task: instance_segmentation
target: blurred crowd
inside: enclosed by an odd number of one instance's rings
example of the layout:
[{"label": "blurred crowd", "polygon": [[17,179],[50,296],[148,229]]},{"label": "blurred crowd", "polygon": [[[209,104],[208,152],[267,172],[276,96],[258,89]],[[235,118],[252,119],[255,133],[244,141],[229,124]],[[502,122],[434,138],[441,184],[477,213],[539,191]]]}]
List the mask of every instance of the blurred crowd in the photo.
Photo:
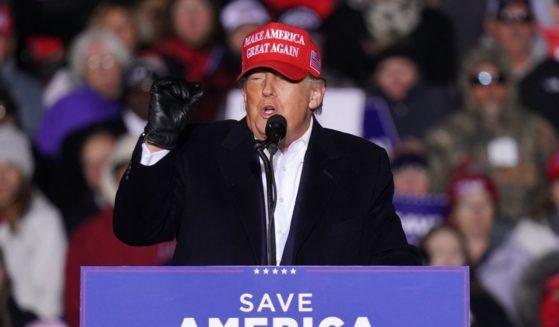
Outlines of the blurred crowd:
[{"label": "blurred crowd", "polygon": [[393,143],[386,149],[392,161],[396,196],[416,200],[436,196],[445,202],[441,219],[424,230],[416,242],[427,265],[469,265],[472,326],[559,327],[559,0],[130,0],[110,1],[0,0],[0,326],[79,326],[79,289],[80,265],[164,265],[171,259],[174,243],[134,249],[119,242],[112,233],[112,210],[116,189],[147,118],[150,84],[159,77],[174,77],[201,82],[205,94],[191,120],[202,123],[225,118],[230,93],[239,88],[236,79],[241,69],[240,51],[245,34],[272,20],[307,29],[322,49],[323,75],[330,88],[363,91],[371,107],[383,114],[381,124],[392,128]]}]

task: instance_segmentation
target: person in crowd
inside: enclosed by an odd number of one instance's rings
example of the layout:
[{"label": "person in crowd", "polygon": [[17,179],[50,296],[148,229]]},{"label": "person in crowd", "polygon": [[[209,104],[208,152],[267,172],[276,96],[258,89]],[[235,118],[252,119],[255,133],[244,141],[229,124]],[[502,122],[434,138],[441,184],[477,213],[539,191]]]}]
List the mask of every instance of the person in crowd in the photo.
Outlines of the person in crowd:
[{"label": "person in crowd", "polygon": [[227,91],[235,86],[235,75],[225,69],[225,47],[222,40],[223,34],[220,24],[218,6],[215,0],[174,0],[170,2],[168,18],[172,36],[158,47],[157,52],[163,60],[172,76],[192,81],[200,81],[207,96],[202,99],[200,105],[201,109],[192,113],[192,120],[200,122],[214,121],[223,115]]},{"label": "person in crowd", "polygon": [[42,105],[41,101],[42,95],[42,88],[39,82],[35,78],[19,69],[17,66],[15,55],[16,37],[14,30],[14,21],[11,9],[6,4],[0,3],[0,88],[8,90],[16,103],[18,108],[17,116],[18,120],[26,134],[30,136],[34,134],[39,123],[42,112]]},{"label": "person in crowd", "polygon": [[487,258],[491,255],[491,251],[497,248],[507,237],[508,229],[499,218],[498,209],[498,193],[492,181],[486,175],[467,172],[459,172],[449,186],[448,195],[448,210],[447,219],[450,224],[458,229],[464,236],[471,262],[477,266],[481,266]]},{"label": "person in crowd", "polygon": [[515,241],[518,244],[535,258],[540,257],[546,253],[559,248],[559,151],[555,151],[548,160],[546,170],[546,180],[541,190],[541,193],[535,196],[531,201],[532,205],[527,216],[520,220],[514,229],[512,237]]},{"label": "person in crowd", "polygon": [[147,247],[134,247],[128,246],[119,241],[112,232],[112,214],[118,183],[126,169],[137,139],[136,135],[125,134],[119,138],[109,158],[103,166],[101,174],[100,184],[102,199],[102,208],[101,212],[89,218],[74,230],[70,238],[66,260],[64,298],[65,317],[70,327],[78,327],[80,314],[80,266],[105,266],[120,265],[131,266],[136,265],[149,266],[165,264],[170,261],[173,250],[174,242],[169,242]]},{"label": "person in crowd", "polygon": [[543,205],[544,210],[544,214],[543,214],[546,218],[547,223],[557,236],[559,234],[559,150],[555,151],[548,161],[547,166],[547,179],[549,183],[549,196],[546,196],[546,204]]},{"label": "person in crowd", "polygon": [[225,5],[220,14],[220,21],[225,31],[225,37],[227,46],[225,55],[226,65],[231,72],[235,77],[240,73],[242,68],[240,63],[243,44],[246,35],[253,31],[264,24],[270,21],[270,16],[266,8],[258,0],[234,0]]},{"label": "person in crowd", "polygon": [[487,12],[487,8],[489,0],[464,1],[460,0],[440,0],[439,7],[448,17],[451,21],[454,28],[453,38],[456,46],[456,52],[458,59],[460,63],[473,49],[479,45],[480,41],[484,34],[484,24]]},{"label": "person in crowd", "polygon": [[511,229],[499,214],[498,205],[500,199],[494,184],[485,174],[476,172],[474,168],[469,167],[459,169],[450,185],[448,193],[448,211],[447,220],[449,224],[457,228],[464,236],[472,266],[476,269],[479,280],[483,286],[499,303],[507,313],[512,322],[516,320],[516,314],[513,298],[514,289],[523,271],[531,261],[531,255],[518,244],[511,240]]},{"label": "person in crowd", "polygon": [[[144,245],[176,239],[177,243],[172,263],[179,265],[277,265],[414,265],[419,263],[415,248],[407,244],[400,222],[392,206],[393,182],[387,154],[381,148],[363,139],[322,127],[313,116],[321,109],[326,87],[321,75],[321,58],[317,46],[305,30],[274,22],[265,25],[245,37],[242,60],[243,70],[239,77],[246,106],[246,117],[240,121],[231,120],[202,125],[187,125],[189,116],[202,93],[200,84],[170,79],[157,81],[152,88],[148,123],[119,187],[115,204],[113,223],[114,232],[119,239],[130,245]],[[267,138],[265,130],[269,118],[279,114],[287,120],[285,136],[277,144],[279,151],[273,156],[267,158],[271,143],[261,152],[263,163],[274,160],[277,201],[273,212],[275,224],[266,227],[263,173],[255,147]],[[266,235],[276,239],[267,243]]]},{"label": "person in crowd", "polygon": [[510,64],[512,77],[516,80],[520,80],[536,66],[545,56],[545,44],[542,39],[537,33],[537,27],[534,15],[531,9],[529,0],[490,0],[488,4],[488,8],[485,26],[485,32],[488,39],[485,46],[499,50],[504,57],[508,60]]},{"label": "person in crowd", "polygon": [[519,83],[519,91],[522,103],[528,108],[550,121],[559,134],[559,114],[556,108],[559,101],[559,1],[554,1],[552,11],[554,19],[553,24],[549,26],[539,27],[547,43],[548,53],[547,57],[530,71]]},{"label": "person in crowd", "polygon": [[527,213],[527,205],[545,179],[543,172],[547,159],[557,145],[557,137],[551,125],[543,119],[523,109],[518,102],[516,90],[506,61],[493,50],[478,49],[465,61],[460,80],[461,94],[464,100],[463,107],[448,117],[441,123],[428,132],[426,139],[429,161],[431,185],[435,191],[441,191],[447,188],[451,173],[457,166],[473,158],[491,178],[496,185],[501,202],[499,210],[505,219],[514,222]]},{"label": "person in crowd", "polygon": [[427,164],[427,160],[424,154],[420,151],[409,150],[395,151],[391,165],[393,174],[395,195],[414,196],[420,197],[428,195],[430,190]]},{"label": "person in crowd", "polygon": [[37,320],[37,316],[30,312],[22,310],[16,303],[13,297],[13,286],[2,251],[0,248],[0,326],[12,327],[23,326],[30,322]]},{"label": "person in crowd", "polygon": [[96,7],[90,18],[88,29],[104,29],[111,32],[120,39],[122,43],[132,55],[138,50],[139,38],[135,20],[133,14],[132,9],[125,5],[113,2],[100,2]]},{"label": "person in crowd", "polygon": [[443,84],[453,83],[456,73],[456,62],[455,47],[453,39],[453,27],[451,21],[439,10],[424,6],[421,1],[413,0],[377,0],[371,1],[352,0],[346,1],[323,21],[323,29],[325,36],[324,47],[325,66],[341,75],[351,78],[358,86],[365,87],[374,65],[375,56],[388,47],[397,44],[406,44],[410,46],[424,75],[425,80],[430,83]]},{"label": "person in crowd", "polygon": [[510,327],[514,326],[501,306],[480,283],[476,273],[475,267],[471,265],[467,246],[463,234],[456,228],[445,224],[434,227],[426,234],[419,245],[420,252],[422,253],[426,265],[433,266],[470,266],[470,326],[475,327]]},{"label": "person in crowd", "polygon": [[167,6],[167,0],[138,0],[133,7],[133,15],[138,31],[139,50],[142,50],[156,48],[158,44],[162,42],[166,38],[165,17],[165,13]]},{"label": "person in crowd", "polygon": [[102,2],[97,4],[88,21],[88,26],[78,35],[74,39],[74,44],[69,55],[70,67],[62,67],[55,72],[53,76],[45,87],[43,102],[44,107],[49,108],[53,106],[56,102],[80,86],[88,78],[82,66],[75,66],[73,61],[75,60],[76,52],[80,37],[84,37],[87,32],[96,30],[105,31],[114,35],[126,49],[128,56],[134,55],[139,46],[138,33],[132,11],[128,6],[122,4],[111,2]]},{"label": "person in crowd", "polygon": [[12,279],[14,299],[19,307],[35,314],[41,319],[57,319],[62,313],[62,293],[64,258],[66,251],[66,238],[60,214],[32,184],[32,179],[34,164],[28,139],[22,132],[12,126],[0,126],[0,247],[4,254],[7,270]]},{"label": "person in crowd", "polygon": [[130,61],[130,54],[119,39],[111,33],[100,30],[88,30],[76,38],[71,52],[70,63],[73,71],[84,78],[82,85],[59,100],[51,107],[46,109],[34,139],[39,153],[46,158],[55,159],[59,156],[62,144],[67,136],[74,131],[92,124],[114,119],[120,115],[122,109],[121,96],[121,77],[122,71]]},{"label": "person in crowd", "polygon": [[455,92],[452,88],[436,85],[430,85],[423,79],[423,75],[412,50],[408,46],[398,45],[386,49],[379,53],[376,59],[376,63],[371,75],[371,80],[368,92],[375,109],[383,112],[390,117],[396,129],[399,141],[405,143],[410,140],[422,141],[427,131],[442,121],[444,117],[456,108]]},{"label": "person in crowd", "polygon": [[56,186],[56,202],[62,211],[67,234],[69,235],[74,229],[88,218],[102,211],[103,207],[100,190],[101,170],[113,150],[117,138],[125,132],[119,120],[114,127],[112,123],[94,125],[72,134],[64,145],[63,156],[64,160],[58,173],[58,179],[67,179],[64,183]]},{"label": "person in crowd", "polygon": [[126,130],[130,134],[139,136],[143,131],[144,127],[147,123],[149,106],[149,91],[154,81],[158,79],[169,75],[164,64],[156,57],[147,56],[135,59],[124,71],[123,82],[123,95],[124,109],[122,113],[122,120]]},{"label": "person in crowd", "polygon": [[553,251],[540,258],[529,267],[523,276],[515,295],[516,302],[519,314],[520,327],[553,327],[559,325],[559,251]]},{"label": "person in crowd", "polygon": [[428,164],[424,149],[419,143],[417,146],[401,145],[396,148],[391,159],[391,165],[394,182],[394,194],[393,205],[401,220],[408,242],[412,244],[418,244],[425,234],[435,226],[440,225],[444,220],[447,204],[446,198],[444,194],[438,194],[430,192],[429,181],[429,173]]},{"label": "person in crowd", "polygon": [[19,123],[17,106],[10,93],[8,89],[0,88],[0,125],[9,125],[16,126],[20,128],[22,127]]}]

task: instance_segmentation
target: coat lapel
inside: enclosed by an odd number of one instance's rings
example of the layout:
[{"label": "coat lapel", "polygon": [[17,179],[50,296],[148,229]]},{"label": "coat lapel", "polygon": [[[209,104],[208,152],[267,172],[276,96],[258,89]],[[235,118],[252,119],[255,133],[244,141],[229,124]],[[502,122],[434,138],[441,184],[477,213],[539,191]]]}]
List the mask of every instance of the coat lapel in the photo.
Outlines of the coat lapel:
[{"label": "coat lapel", "polygon": [[282,264],[289,265],[294,264],[294,260],[298,251],[304,243],[320,220],[326,205],[329,202],[338,181],[340,168],[339,166],[341,154],[339,153],[334,145],[324,133],[323,129],[318,122],[315,120],[311,137],[305,158],[304,165],[291,224],[290,232],[282,260]]},{"label": "coat lapel", "polygon": [[225,138],[219,151],[218,158],[221,172],[226,180],[229,188],[229,193],[233,197],[232,202],[235,203],[236,215],[241,220],[253,251],[256,263],[265,263],[265,248],[264,244],[265,236],[265,217],[263,193],[260,165],[256,153],[253,148],[253,143],[254,139],[246,124],[245,118],[235,126]]}]

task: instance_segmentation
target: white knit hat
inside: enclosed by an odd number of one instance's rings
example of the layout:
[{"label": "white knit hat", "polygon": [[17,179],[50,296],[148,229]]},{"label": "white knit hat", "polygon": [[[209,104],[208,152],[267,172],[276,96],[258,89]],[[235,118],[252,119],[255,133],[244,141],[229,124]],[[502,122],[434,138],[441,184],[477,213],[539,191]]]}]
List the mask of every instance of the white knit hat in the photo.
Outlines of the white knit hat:
[{"label": "white knit hat", "polygon": [[221,21],[222,25],[227,32],[232,32],[239,27],[243,25],[249,24],[262,25],[270,21],[270,17],[265,7],[257,1],[253,0],[235,0],[228,3],[223,9],[221,13]]},{"label": "white knit hat", "polygon": [[25,134],[12,125],[2,125],[0,128],[0,162],[6,162],[17,166],[25,177],[29,179],[32,175],[34,170],[34,164],[29,141]]}]

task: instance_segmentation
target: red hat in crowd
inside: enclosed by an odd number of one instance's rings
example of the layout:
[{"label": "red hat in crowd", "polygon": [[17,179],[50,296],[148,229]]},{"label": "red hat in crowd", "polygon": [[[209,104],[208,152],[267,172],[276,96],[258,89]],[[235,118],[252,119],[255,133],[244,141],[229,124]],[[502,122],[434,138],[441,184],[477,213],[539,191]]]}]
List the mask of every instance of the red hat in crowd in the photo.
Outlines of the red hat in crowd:
[{"label": "red hat in crowd", "polygon": [[559,151],[555,151],[548,160],[547,165],[547,175],[548,181],[552,182],[558,179],[559,179]]},{"label": "red hat in crowd", "polygon": [[457,176],[451,181],[447,196],[448,196],[448,207],[449,209],[453,208],[460,196],[467,193],[485,191],[489,193],[494,203],[497,204],[498,200],[498,193],[491,179],[486,175],[474,173],[470,173],[458,176]]},{"label": "red hat in crowd", "polygon": [[0,4],[0,36],[5,37],[9,37],[12,35],[13,31],[13,20],[12,13],[9,7],[8,6],[4,4]]},{"label": "red hat in crowd", "polygon": [[558,273],[547,279],[544,289],[544,291],[541,302],[539,313],[541,325],[543,327],[554,327],[559,326],[559,273]]},{"label": "red hat in crowd", "polygon": [[261,27],[246,36],[243,44],[242,55],[242,71],[238,78],[240,78],[250,71],[256,68],[270,68],[291,80],[298,81],[304,78],[309,74],[316,77],[320,77],[321,73],[321,57],[318,47],[311,38],[307,31],[289,25],[272,22]]}]

